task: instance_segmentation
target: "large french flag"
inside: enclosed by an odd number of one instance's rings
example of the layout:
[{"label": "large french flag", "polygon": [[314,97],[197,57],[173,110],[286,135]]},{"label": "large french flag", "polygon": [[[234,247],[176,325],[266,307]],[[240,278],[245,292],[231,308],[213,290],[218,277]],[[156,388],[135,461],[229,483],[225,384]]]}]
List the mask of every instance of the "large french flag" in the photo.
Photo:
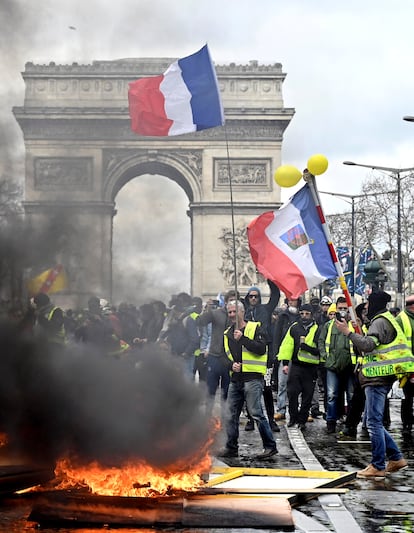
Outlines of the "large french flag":
[{"label": "large french flag", "polygon": [[255,219],[248,225],[248,237],[251,256],[259,271],[267,279],[273,280],[288,297],[297,298],[307,290],[327,279],[337,278],[337,271],[329,250],[328,245],[308,183],[285,204],[278,211],[266,212]]},{"label": "large french flag", "polygon": [[132,131],[138,134],[148,136],[168,136],[179,135],[222,125],[224,124],[224,114],[216,75],[207,44],[197,52],[187,57],[175,61],[162,75],[146,78],[142,78],[130,83],[128,95]]}]

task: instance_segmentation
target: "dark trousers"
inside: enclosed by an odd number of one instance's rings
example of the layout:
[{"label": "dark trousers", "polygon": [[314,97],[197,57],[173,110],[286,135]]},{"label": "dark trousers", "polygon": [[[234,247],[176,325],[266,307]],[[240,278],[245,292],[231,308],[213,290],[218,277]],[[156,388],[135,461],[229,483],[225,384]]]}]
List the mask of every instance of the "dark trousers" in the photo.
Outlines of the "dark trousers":
[{"label": "dark trousers", "polygon": [[227,357],[216,357],[212,355],[208,355],[207,362],[207,374],[206,381],[208,393],[207,410],[208,414],[212,412],[215,397],[217,389],[221,384],[221,398],[222,402],[227,401],[228,392],[230,381],[230,375]]},{"label": "dark trousers", "polygon": [[[290,367],[287,382],[287,391],[290,422],[294,422],[300,424],[305,424],[308,418],[317,377],[317,365],[304,365],[292,364]],[[301,394],[301,404],[299,408],[299,397]]]},{"label": "dark trousers", "polygon": [[401,419],[404,429],[411,429],[413,424],[413,408],[414,388],[414,384],[409,381],[407,381],[403,388],[404,394],[404,399],[401,400]]}]

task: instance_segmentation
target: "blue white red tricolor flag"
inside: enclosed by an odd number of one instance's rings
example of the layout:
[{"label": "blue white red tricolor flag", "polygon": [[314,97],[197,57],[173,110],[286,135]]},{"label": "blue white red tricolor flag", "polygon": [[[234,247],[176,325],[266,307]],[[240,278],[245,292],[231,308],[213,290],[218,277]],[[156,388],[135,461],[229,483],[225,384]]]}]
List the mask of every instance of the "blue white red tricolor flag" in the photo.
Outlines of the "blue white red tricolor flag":
[{"label": "blue white red tricolor flag", "polygon": [[337,278],[337,271],[333,261],[317,210],[308,183],[285,204],[277,211],[266,212],[255,219],[248,225],[248,237],[251,256],[258,270],[266,278],[275,282],[287,297],[295,298],[327,279]]},{"label": "blue white red tricolor flag", "polygon": [[215,70],[207,44],[197,52],[176,61],[162,74],[158,76],[142,78],[130,83],[128,95],[132,131],[138,134],[146,136],[170,136],[183,134],[214,127],[224,125],[224,114]]}]

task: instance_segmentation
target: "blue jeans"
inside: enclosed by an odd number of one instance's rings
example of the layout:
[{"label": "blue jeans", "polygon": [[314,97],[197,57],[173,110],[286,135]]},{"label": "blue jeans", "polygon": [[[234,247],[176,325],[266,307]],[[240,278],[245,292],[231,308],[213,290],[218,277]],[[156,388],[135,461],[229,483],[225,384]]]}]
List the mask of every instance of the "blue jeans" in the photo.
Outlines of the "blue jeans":
[{"label": "blue jeans", "polygon": [[238,451],[239,424],[239,419],[243,408],[244,402],[246,402],[247,411],[256,422],[265,449],[276,449],[276,444],[268,421],[263,412],[261,403],[264,385],[263,379],[255,379],[245,382],[239,381],[230,383],[227,402],[228,414],[226,421],[227,441],[226,446],[228,450]]},{"label": "blue jeans", "polygon": [[386,397],[392,385],[385,385],[383,386],[367,386],[364,388],[366,401],[365,405],[366,411],[367,428],[370,435],[372,456],[371,464],[379,470],[384,470],[386,465],[386,457],[390,460],[396,461],[402,458],[402,454],[399,449],[398,446],[383,425],[383,419]]},{"label": "blue jeans", "polygon": [[221,382],[221,399],[224,403],[227,399],[230,380],[228,361],[227,357],[217,357],[209,354],[207,358],[207,371],[206,382],[208,391],[207,408],[207,413],[211,414],[217,389]]},{"label": "blue jeans", "polygon": [[283,373],[283,365],[281,360],[278,367],[278,384],[277,405],[277,409],[278,413],[285,415],[286,411],[287,391],[287,383],[288,375]]},{"label": "blue jeans", "polygon": [[[345,370],[341,373],[338,374],[331,370],[327,369],[326,374],[327,398],[327,411],[326,422],[336,422],[338,419],[338,401],[340,393],[344,390],[345,391],[348,408],[351,404],[354,388],[354,378],[352,370]],[[340,401],[342,401],[341,397]]]}]

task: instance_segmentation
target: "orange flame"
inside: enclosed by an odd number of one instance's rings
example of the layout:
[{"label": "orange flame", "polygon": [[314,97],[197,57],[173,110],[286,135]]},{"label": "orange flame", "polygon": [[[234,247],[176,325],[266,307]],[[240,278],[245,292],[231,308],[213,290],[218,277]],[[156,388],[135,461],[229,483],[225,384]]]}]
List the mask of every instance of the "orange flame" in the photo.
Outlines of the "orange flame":
[{"label": "orange flame", "polygon": [[55,474],[59,484],[54,488],[63,490],[83,487],[88,489],[94,494],[101,495],[139,497],[151,497],[170,494],[179,491],[184,491],[188,492],[195,491],[204,483],[200,475],[209,471],[211,467],[211,458],[208,452],[213,442],[215,433],[220,429],[220,422],[216,419],[212,424],[210,437],[203,448],[198,451],[197,455],[190,458],[185,458],[167,468],[162,469],[149,465],[144,461],[128,462],[119,467],[107,466],[102,465],[95,461],[85,465],[81,465],[73,458],[62,458],[56,463]]},{"label": "orange flame", "polygon": [[83,487],[88,488],[92,493],[101,495],[145,497],[164,495],[173,491],[195,491],[203,482],[200,475],[204,468],[212,466],[209,457],[196,471],[178,472],[160,470],[144,463],[127,463],[119,467],[105,467],[96,462],[91,463],[84,466],[74,466],[69,458],[58,460],[55,470],[56,477],[61,480],[56,489],[69,489]]},{"label": "orange flame", "polygon": [[6,433],[4,433],[0,432],[0,447],[3,447],[7,445],[8,443],[8,437]]}]

